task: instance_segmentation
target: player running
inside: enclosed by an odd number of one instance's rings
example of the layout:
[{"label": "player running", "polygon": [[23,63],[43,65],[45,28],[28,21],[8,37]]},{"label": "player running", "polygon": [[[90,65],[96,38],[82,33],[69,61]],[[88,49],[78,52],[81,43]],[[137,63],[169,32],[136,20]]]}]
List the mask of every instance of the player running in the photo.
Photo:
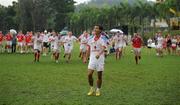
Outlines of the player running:
[{"label": "player running", "polygon": [[53,36],[51,41],[53,41],[53,58],[54,58],[56,63],[60,62],[58,61],[60,53],[60,46],[62,41],[60,36],[57,36],[59,35],[55,32],[52,32],[52,34]]},{"label": "player running", "polygon": [[63,41],[64,45],[65,53],[64,57],[65,59],[67,55],[68,57],[66,60],[67,63],[69,63],[69,61],[70,61],[73,48],[73,45],[75,41],[79,41],[78,40],[74,35],[73,37],[71,30],[70,32],[69,30],[68,35],[63,38],[65,40]]},{"label": "player running", "polygon": [[133,38],[132,39],[132,44],[135,56],[136,65],[137,63],[138,65],[140,58],[141,60],[141,48],[143,41],[139,34],[135,33]]},{"label": "player running", "polygon": [[33,37],[34,47],[34,62],[37,62],[35,61],[39,62],[41,50],[42,50],[42,41],[43,39],[41,35],[40,36],[40,32],[35,33],[35,36]]},{"label": "player running", "polygon": [[122,55],[122,52],[125,40],[123,34],[119,32],[115,35],[114,40],[115,44],[116,56],[116,60],[120,59]]},{"label": "player running", "polygon": [[87,56],[86,52],[87,54],[87,44],[89,36],[89,35],[86,31],[79,37],[80,45],[80,53],[79,57],[82,58],[84,64],[85,63],[87,62],[86,54]]},{"label": "player running", "polygon": [[157,56],[163,57],[161,56],[163,56],[163,45],[164,39],[161,34],[161,32],[158,36],[157,41]]}]

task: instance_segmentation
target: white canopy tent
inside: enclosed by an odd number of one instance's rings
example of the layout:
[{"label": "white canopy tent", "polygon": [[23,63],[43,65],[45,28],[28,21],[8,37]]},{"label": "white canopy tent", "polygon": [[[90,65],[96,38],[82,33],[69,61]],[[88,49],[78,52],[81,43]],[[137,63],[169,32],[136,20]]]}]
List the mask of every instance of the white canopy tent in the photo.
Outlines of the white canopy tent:
[{"label": "white canopy tent", "polygon": [[16,35],[17,33],[18,32],[14,29],[10,29],[10,33],[13,35]]},{"label": "white canopy tent", "polygon": [[120,33],[124,33],[122,30],[118,29],[111,29],[110,32],[115,33],[119,32]]}]

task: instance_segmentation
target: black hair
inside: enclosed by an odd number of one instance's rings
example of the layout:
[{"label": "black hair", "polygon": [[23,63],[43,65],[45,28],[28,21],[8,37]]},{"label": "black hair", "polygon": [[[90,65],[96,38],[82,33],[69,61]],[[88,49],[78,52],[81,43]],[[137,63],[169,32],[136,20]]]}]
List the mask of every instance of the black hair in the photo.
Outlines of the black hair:
[{"label": "black hair", "polygon": [[95,25],[98,26],[101,31],[103,31],[103,26],[99,25]]}]

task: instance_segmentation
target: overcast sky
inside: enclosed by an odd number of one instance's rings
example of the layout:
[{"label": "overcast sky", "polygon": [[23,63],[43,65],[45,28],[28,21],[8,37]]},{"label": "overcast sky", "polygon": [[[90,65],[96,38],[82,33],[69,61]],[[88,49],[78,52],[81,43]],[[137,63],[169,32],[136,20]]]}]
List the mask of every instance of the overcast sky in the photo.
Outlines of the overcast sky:
[{"label": "overcast sky", "polygon": [[[18,1],[16,0],[0,0],[0,4],[1,4],[5,6],[11,5],[12,3],[12,1]],[[77,2],[77,4],[89,1],[91,0],[73,0]],[[156,1],[154,0],[148,0],[151,1]]]},{"label": "overcast sky", "polygon": [[[16,0],[0,0],[0,4],[1,4],[5,6],[11,5],[12,3],[12,1],[18,1]],[[89,1],[90,0],[73,0],[77,2],[77,4]]]}]

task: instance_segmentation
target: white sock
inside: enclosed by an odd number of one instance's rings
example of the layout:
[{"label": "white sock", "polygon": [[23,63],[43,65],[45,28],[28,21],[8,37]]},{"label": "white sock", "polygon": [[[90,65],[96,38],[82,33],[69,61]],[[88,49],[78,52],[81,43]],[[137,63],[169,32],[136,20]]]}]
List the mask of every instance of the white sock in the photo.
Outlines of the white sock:
[{"label": "white sock", "polygon": [[96,91],[99,91],[100,89],[101,88],[97,88]]}]

